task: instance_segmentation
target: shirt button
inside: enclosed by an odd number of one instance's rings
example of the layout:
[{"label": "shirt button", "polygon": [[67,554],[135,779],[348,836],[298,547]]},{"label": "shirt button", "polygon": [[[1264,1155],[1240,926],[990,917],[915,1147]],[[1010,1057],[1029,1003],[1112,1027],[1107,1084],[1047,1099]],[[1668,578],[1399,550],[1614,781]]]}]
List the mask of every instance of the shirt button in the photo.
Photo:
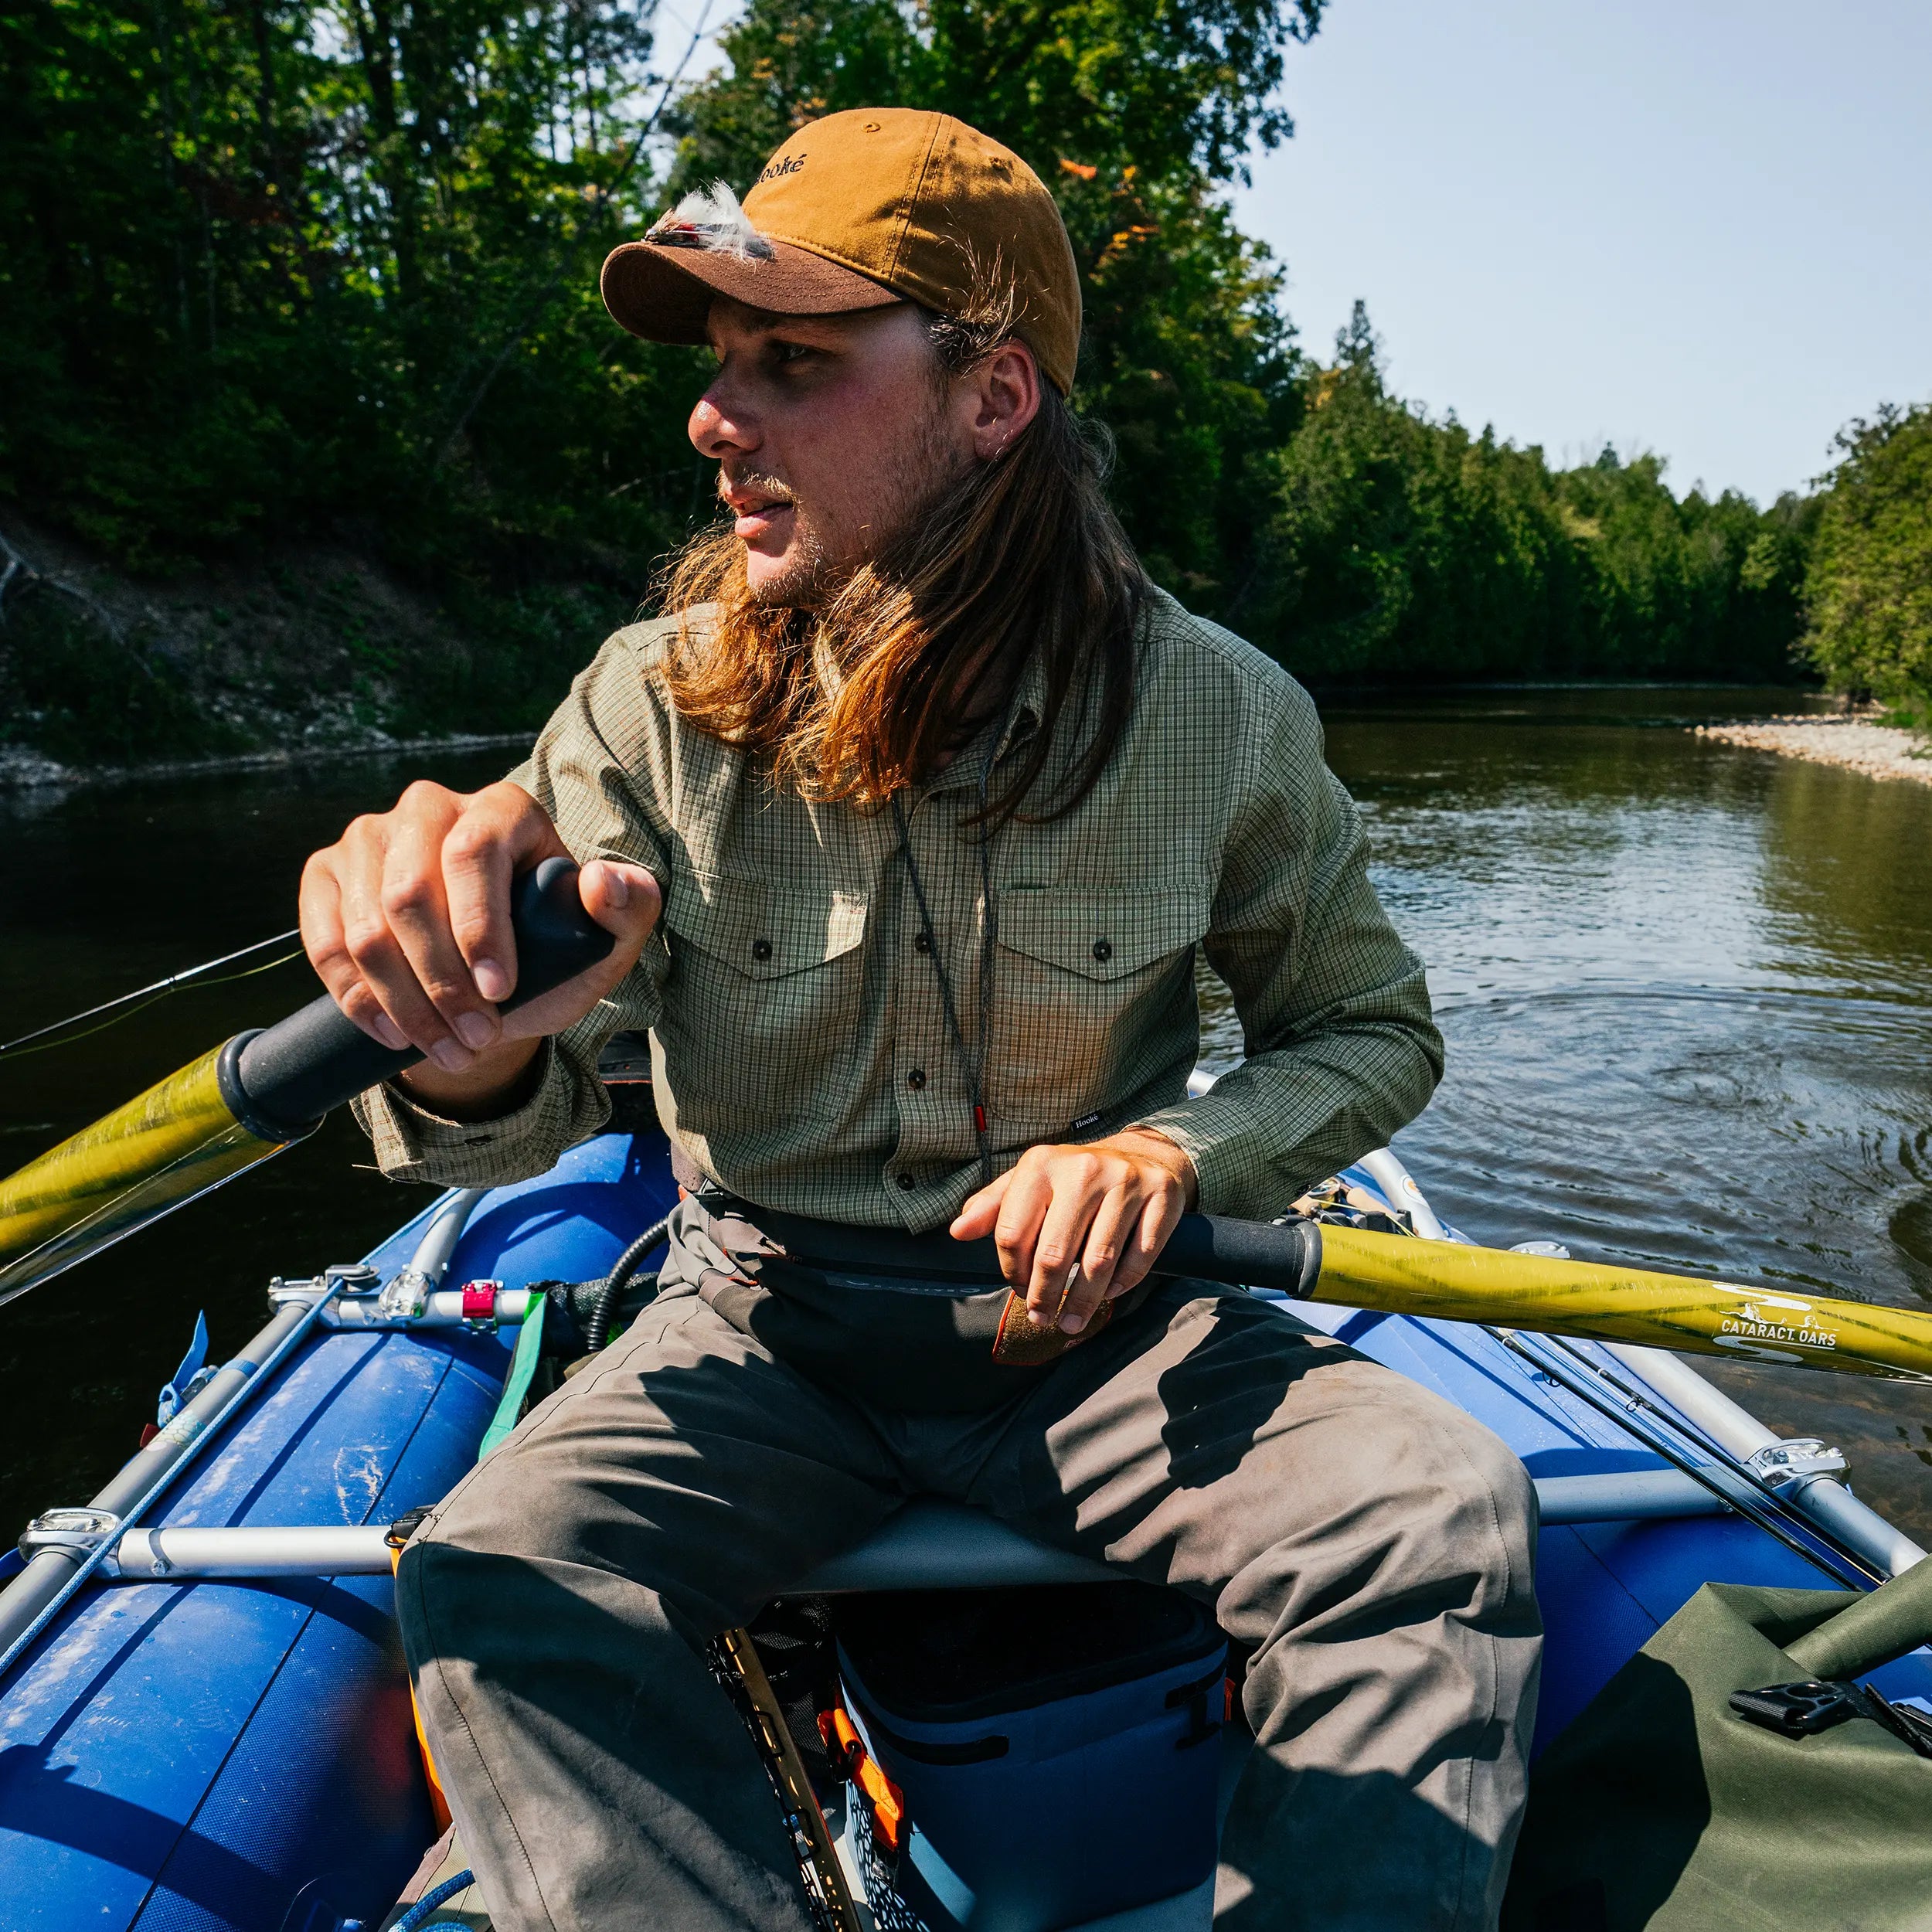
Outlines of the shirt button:
[{"label": "shirt button", "polygon": [[761,962],[768,961],[773,956],[773,946],[769,939],[760,937],[753,941],[751,950],[754,958]]},{"label": "shirt button", "polygon": [[922,1090],[927,1083],[927,1077],[922,1069],[913,1069],[907,1073],[906,1079],[908,1086],[915,1091]]},{"label": "shirt button", "polygon": [[931,940],[925,933],[922,932],[916,937],[914,942],[916,951],[923,954],[929,954],[932,950]]},{"label": "shirt button", "polygon": [[903,1191],[912,1191],[917,1187],[917,1182],[911,1173],[902,1172],[897,1177],[897,1184]]},{"label": "shirt button", "polygon": [[1096,938],[1091,949],[1093,958],[1097,962],[1104,964],[1111,960],[1114,951],[1110,940],[1105,937]]}]

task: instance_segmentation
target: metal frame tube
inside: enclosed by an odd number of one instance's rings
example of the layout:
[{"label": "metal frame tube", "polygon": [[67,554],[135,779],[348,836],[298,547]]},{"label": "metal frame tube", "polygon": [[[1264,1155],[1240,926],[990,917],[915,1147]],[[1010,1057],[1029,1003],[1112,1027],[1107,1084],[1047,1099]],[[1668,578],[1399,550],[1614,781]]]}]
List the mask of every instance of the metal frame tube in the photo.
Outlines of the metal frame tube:
[{"label": "metal frame tube", "polygon": [[[126,1522],[141,1513],[164,1492],[182,1468],[199,1454],[208,1434],[237,1410],[315,1325],[336,1325],[338,1305],[355,1309],[349,1327],[417,1325],[368,1319],[376,1312],[376,1298],[355,1298],[345,1304],[335,1290],[319,1286],[314,1294],[282,1302],[268,1323],[97,1494],[87,1508]],[[125,1530],[91,1549],[85,1543],[36,1549],[22,1570],[0,1593],[0,1673],[4,1673],[51,1620],[60,1605],[91,1574],[111,1571],[114,1543],[125,1539]],[[475,1208],[490,1189],[457,1190],[434,1212],[407,1266],[429,1289],[440,1280]],[[462,1322],[460,1291],[436,1291],[424,1297],[435,1308],[423,1326],[457,1326]],[[498,1291],[495,1319],[522,1319],[530,1297],[528,1290]],[[332,1573],[311,1563],[307,1568],[233,1574]]]},{"label": "metal frame tube", "polygon": [[225,1577],[232,1578],[388,1574],[392,1566],[386,1525],[338,1526],[136,1528],[123,1532],[104,1569],[121,1581],[146,1581]]},{"label": "metal frame tube", "polygon": [[440,1284],[474,1209],[492,1189],[486,1188],[469,1188],[455,1191],[434,1214],[407,1266],[433,1286]]},{"label": "metal frame tube", "polygon": [[1740,1463],[1780,1440],[1774,1430],[1713,1384],[1690,1364],[1668,1352],[1640,1345],[1611,1342],[1602,1345],[1608,1352]]},{"label": "metal frame tube", "polygon": [[1427,1240],[1451,1240],[1456,1237],[1436,1213],[1412,1175],[1391,1148],[1372,1151],[1355,1164],[1376,1182],[1393,1206],[1407,1213],[1417,1235]]},{"label": "metal frame tube", "polygon": [[[331,1304],[323,1321],[332,1329],[359,1331],[403,1328],[414,1330],[458,1328],[465,1325],[461,1289],[434,1290],[424,1295],[420,1312],[399,1316],[386,1313],[379,1306],[379,1297],[338,1297]],[[499,1289],[495,1296],[493,1322],[500,1326],[519,1326],[526,1318],[532,1296],[530,1289]]]},{"label": "metal frame tube", "polygon": [[[1741,1464],[1781,1440],[1775,1432],[1709,1381],[1690,1364],[1666,1352],[1639,1345],[1611,1343],[1604,1345],[1632,1375]],[[1924,1559],[1927,1553],[1882,1515],[1860,1501],[1843,1482],[1827,1474],[1801,1478],[1771,1490],[1887,1576],[1895,1576]]]},{"label": "metal frame tube", "polygon": [[[990,1587],[1024,1583],[1107,1580],[1117,1573],[1077,1554],[1049,1549],[977,1509],[923,1498],[908,1505],[862,1546],[821,1565],[794,1588],[817,1591]],[[119,1532],[99,1572],[104,1580],[128,1582],[388,1574],[392,1563],[386,1525],[133,1528]],[[1672,1469],[1543,1478],[1536,1484],[1543,1521],[1549,1524],[1617,1522],[1720,1513],[1726,1505],[1703,1485]]]},{"label": "metal frame tube", "polygon": [[1547,1525],[1581,1524],[1730,1514],[1727,1504],[1702,1483],[1674,1468],[1537,1478],[1535,1483],[1542,1523]]},{"label": "metal frame tube", "polygon": [[[285,1306],[145,1447],[136,1454],[97,1495],[89,1507],[123,1518],[139,1515],[162,1494],[179,1471],[199,1454],[212,1433],[261,1386],[264,1378],[295,1348],[318,1318],[321,1304]],[[0,1674],[4,1674],[46,1625],[63,1602],[106,1560],[106,1549],[59,1549],[39,1550],[0,1595]]]}]

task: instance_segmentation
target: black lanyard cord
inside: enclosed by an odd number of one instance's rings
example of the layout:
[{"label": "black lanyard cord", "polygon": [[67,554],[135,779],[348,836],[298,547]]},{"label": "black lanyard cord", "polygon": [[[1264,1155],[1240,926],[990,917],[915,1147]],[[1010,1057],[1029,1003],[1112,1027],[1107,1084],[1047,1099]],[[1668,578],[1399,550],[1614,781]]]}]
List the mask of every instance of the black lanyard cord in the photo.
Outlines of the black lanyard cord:
[{"label": "black lanyard cord", "polygon": [[998,934],[997,904],[991,879],[991,833],[987,811],[991,773],[1018,702],[1017,684],[1005,706],[978,780],[975,827],[983,908],[979,983],[979,1020],[975,1051],[969,1051],[960,1022],[954,989],[941,952],[921,873],[912,850],[907,820],[900,796],[895,793],[891,803],[900,844],[920,917],[927,951],[936,975],[947,1029],[968,1085],[983,1187],[995,1178],[989,1124],[985,1097],[985,1080],[992,1019],[994,962]]}]

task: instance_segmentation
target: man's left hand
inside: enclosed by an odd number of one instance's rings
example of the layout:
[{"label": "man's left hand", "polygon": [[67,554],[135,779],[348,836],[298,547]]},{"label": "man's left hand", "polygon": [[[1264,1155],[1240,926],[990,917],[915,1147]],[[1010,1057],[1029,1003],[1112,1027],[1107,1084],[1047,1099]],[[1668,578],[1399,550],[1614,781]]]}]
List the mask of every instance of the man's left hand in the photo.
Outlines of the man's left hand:
[{"label": "man's left hand", "polygon": [[1037,1145],[1028,1150],[1015,1168],[970,1197],[949,1229],[956,1240],[995,1237],[1004,1275],[1014,1291],[1025,1295],[1032,1324],[1078,1334],[1103,1301],[1125,1294],[1145,1278],[1181,1216],[1198,1199],[1198,1181],[1189,1156],[1176,1144],[1150,1129],[1130,1128],[1104,1139],[1082,1144]]}]

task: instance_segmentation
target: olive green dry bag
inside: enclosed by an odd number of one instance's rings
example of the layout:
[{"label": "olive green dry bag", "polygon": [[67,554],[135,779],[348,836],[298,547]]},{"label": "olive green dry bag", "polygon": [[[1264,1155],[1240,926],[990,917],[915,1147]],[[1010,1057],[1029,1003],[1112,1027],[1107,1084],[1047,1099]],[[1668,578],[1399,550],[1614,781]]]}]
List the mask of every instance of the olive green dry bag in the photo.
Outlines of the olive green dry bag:
[{"label": "olive green dry bag", "polygon": [[1810,1680],[1853,1680],[1932,1638],[1932,1560],[1866,1594],[1706,1585],[1617,1674],[1537,1763],[1501,1923],[1510,1932],[1932,1932],[1932,1762],[1890,1726],[1916,1730],[1910,1712],[1851,1716],[1811,1735],[1789,1736],[1734,1711],[1730,1695]]}]

